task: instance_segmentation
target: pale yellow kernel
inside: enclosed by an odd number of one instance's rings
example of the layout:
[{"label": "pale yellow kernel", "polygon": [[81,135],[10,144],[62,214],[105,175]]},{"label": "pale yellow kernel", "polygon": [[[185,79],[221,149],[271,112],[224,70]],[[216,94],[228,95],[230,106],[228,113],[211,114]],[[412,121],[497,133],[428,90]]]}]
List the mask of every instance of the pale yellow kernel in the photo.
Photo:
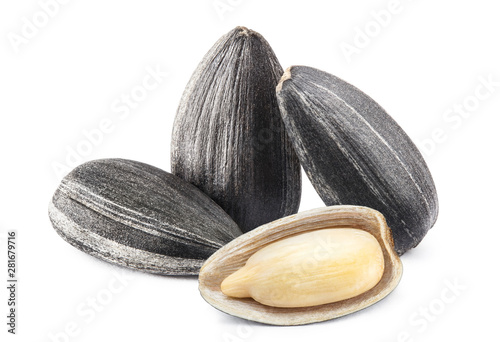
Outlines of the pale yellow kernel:
[{"label": "pale yellow kernel", "polygon": [[241,298],[250,297],[262,304],[277,307],[303,307],[312,306],[335,302],[355,297],[373,288],[380,280],[384,271],[384,256],[380,245],[375,237],[366,231],[350,228],[333,228],[313,231],[297,235],[274,242],[258,251],[249,258],[244,267],[238,270],[226,278],[221,285],[222,292],[228,296]]}]

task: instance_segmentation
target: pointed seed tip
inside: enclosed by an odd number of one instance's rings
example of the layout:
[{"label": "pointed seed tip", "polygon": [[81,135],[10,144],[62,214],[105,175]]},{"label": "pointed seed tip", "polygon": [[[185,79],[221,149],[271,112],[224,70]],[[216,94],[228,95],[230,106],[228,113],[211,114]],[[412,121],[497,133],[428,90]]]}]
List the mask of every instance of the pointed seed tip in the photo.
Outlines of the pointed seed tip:
[{"label": "pointed seed tip", "polygon": [[250,297],[250,295],[244,281],[243,280],[242,276],[244,276],[244,271],[240,269],[227,277],[223,280],[220,286],[221,288],[221,292],[225,295],[231,297],[241,298]]},{"label": "pointed seed tip", "polygon": [[244,35],[248,36],[253,33],[254,33],[253,31],[244,26],[238,26],[237,25],[236,30],[240,32],[239,33],[240,35]]},{"label": "pointed seed tip", "polygon": [[293,67],[288,67],[284,72],[276,88],[276,91],[279,92],[283,89],[282,88],[284,81],[285,81],[291,78],[291,68]]}]

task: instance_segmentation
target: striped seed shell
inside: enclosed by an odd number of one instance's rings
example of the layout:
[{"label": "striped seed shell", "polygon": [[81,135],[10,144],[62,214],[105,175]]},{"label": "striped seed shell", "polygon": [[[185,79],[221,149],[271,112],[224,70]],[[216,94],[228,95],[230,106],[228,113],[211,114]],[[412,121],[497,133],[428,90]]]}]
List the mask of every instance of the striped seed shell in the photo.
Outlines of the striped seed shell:
[{"label": "striped seed shell", "polygon": [[[329,320],[355,312],[367,307],[379,301],[388,295],[398,284],[402,275],[402,264],[394,248],[391,233],[382,214],[370,208],[357,206],[332,206],[302,212],[280,219],[257,228],[237,238],[216,252],[208,259],[200,270],[199,279],[199,290],[204,299],[214,307],[231,315],[258,322],[275,325],[300,325]],[[373,287],[367,291],[351,298],[331,303],[313,306],[301,307],[279,307],[262,304],[251,298],[238,298],[226,296],[221,289],[221,284],[226,278],[244,267],[249,258],[266,247],[290,237],[323,229],[338,229],[359,229],[369,233],[376,239],[381,248],[384,266],[380,281]],[[308,285],[301,284],[300,280],[307,280],[307,276],[297,272],[297,288]],[[313,259],[303,261],[303,268],[313,267],[317,262]],[[318,255],[322,253],[324,248],[331,248],[318,242],[316,251]],[[335,241],[325,243],[335,245]],[[337,284],[332,284],[333,289]],[[282,253],[287,254],[287,250]]]},{"label": "striped seed shell", "polygon": [[302,66],[293,66],[286,71],[277,87],[277,91],[282,117],[297,154],[305,171],[316,190],[326,205],[337,205],[346,204],[367,206],[380,211],[386,218],[389,226],[392,230],[397,252],[401,255],[418,244],[437,220],[438,202],[435,186],[429,170],[422,156],[415,145],[397,123],[372,99],[357,88],[330,74],[313,68]]},{"label": "striped seed shell", "polygon": [[135,161],[119,159],[104,159],[88,162],[77,167],[64,178],[55,193],[49,206],[49,216],[54,228],[62,238],[75,247],[102,260],[146,272],[169,275],[196,275],[205,259],[225,244],[241,234],[235,222],[214,202],[194,186],[171,174],[152,166]]},{"label": "striped seed shell", "polygon": [[275,90],[282,73],[282,68],[268,43],[260,34],[243,27],[237,27],[219,39],[206,55],[192,76],[185,90],[175,118],[171,148],[171,165],[172,173],[193,184],[207,194],[229,214],[244,232],[271,221],[297,212],[300,201],[301,188],[300,165],[291,143],[287,136],[279,111]]}]

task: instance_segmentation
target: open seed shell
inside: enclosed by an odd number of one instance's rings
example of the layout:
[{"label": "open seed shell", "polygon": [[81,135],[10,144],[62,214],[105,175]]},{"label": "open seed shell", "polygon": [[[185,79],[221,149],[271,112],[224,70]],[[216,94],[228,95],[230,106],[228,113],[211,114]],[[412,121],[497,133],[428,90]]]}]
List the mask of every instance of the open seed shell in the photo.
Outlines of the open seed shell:
[{"label": "open seed shell", "polygon": [[[333,206],[306,211],[269,223],[241,236],[214,253],[205,263],[201,269],[199,276],[199,290],[204,299],[216,308],[231,315],[258,322],[275,325],[300,325],[328,320],[352,313],[372,305],[387,296],[397,285],[402,275],[402,264],[394,248],[391,233],[382,214],[375,210],[366,207],[352,206]],[[232,298],[225,295],[221,292],[220,285],[225,278],[244,266],[248,259],[260,249],[278,240],[298,234],[325,228],[351,228],[360,229],[368,232],[374,236],[380,244],[384,258],[384,271],[381,279],[377,285],[361,295],[345,300],[333,303],[301,308],[281,308],[263,305],[250,298]]]},{"label": "open seed shell", "polygon": [[194,186],[167,172],[143,163],[120,159],[104,159],[93,161],[80,165],[65,177],[56,191],[49,206],[49,216],[54,228],[63,239],[78,249],[103,260],[123,266],[151,273],[169,275],[196,275],[204,261],[219,248],[241,234],[235,222],[214,202]]}]

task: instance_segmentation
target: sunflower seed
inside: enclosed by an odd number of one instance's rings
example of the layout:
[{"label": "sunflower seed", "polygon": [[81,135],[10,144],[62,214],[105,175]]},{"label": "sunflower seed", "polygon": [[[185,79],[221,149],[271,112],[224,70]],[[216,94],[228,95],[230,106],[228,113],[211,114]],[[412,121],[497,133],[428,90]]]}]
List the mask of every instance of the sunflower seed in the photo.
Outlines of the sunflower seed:
[{"label": "sunflower seed", "polygon": [[297,212],[299,206],[301,189],[300,165],[289,140],[279,113],[275,89],[282,73],[282,68],[268,43],[260,34],[242,27],[237,27],[218,40],[201,62],[188,83],[179,106],[174,125],[171,149],[171,172],[195,185],[206,193],[232,217],[244,232],[263,224]]},{"label": "sunflower seed", "polygon": [[[394,290],[402,277],[402,264],[394,249],[391,233],[382,215],[373,209],[359,206],[332,206],[302,212],[264,225],[235,239],[212,255],[203,265],[198,276],[200,293],[207,302],[219,310],[235,316],[262,323],[277,325],[294,325],[307,324],[337,318],[363,309],[381,300]],[[246,283],[241,289],[243,297],[248,293],[253,299],[239,297],[226,286],[235,273],[247,273],[238,280]],[[375,239],[369,244],[363,243],[361,239],[338,239],[340,230],[351,236],[368,234]],[[367,281],[372,284],[377,281],[371,276],[383,267],[380,281],[368,291],[356,294],[350,291],[360,291],[360,286],[367,288]],[[334,302],[331,296],[338,290],[353,297]],[[366,262],[367,269],[360,271],[357,267]],[[336,262],[342,260],[341,265]]]},{"label": "sunflower seed", "polygon": [[400,255],[417,245],[436,221],[438,212],[437,194],[431,175],[425,162],[415,145],[395,121],[372,99],[355,87],[330,74],[310,67],[295,66],[288,69],[283,76],[277,88],[277,93],[282,116],[304,170],[326,205],[347,204],[368,206],[382,212],[393,232],[396,250]]},{"label": "sunflower seed", "polygon": [[119,159],[103,159],[89,162],[79,166],[64,178],[55,193],[49,207],[49,216],[56,231],[65,240],[80,250],[104,260],[124,266],[152,273],[186,275],[197,274],[204,260],[222,246],[241,234],[235,222],[215,203],[197,188],[175,176],[152,166],[134,161]]}]

